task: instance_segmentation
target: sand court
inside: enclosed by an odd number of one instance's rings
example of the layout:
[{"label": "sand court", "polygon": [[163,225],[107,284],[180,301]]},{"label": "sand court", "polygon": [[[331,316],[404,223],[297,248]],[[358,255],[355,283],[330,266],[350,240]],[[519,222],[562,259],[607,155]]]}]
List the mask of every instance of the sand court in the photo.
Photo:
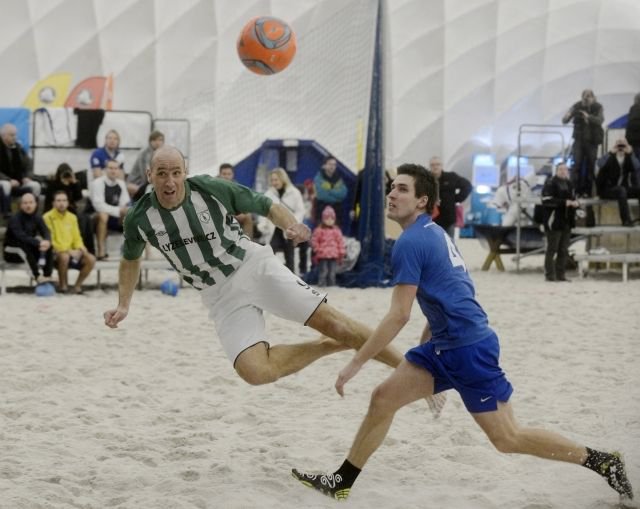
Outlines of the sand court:
[{"label": "sand court", "polygon": [[[89,290],[86,295],[37,298],[29,293],[10,293],[0,298],[0,508],[331,508],[337,503],[301,486],[289,474],[292,467],[314,470],[334,469],[342,462],[367,407],[371,389],[391,372],[387,367],[371,362],[347,387],[344,400],[332,388],[338,372],[351,359],[349,351],[325,358],[299,373],[267,386],[250,387],[236,375],[222,350],[196,291],[184,288],[175,299],[152,289],[136,292],[129,317],[114,331],[102,325],[102,312],[116,303],[117,293],[113,286],[105,290]],[[501,363],[515,389],[512,401],[520,423],[555,430],[574,440],[599,449],[622,449],[636,494],[640,486],[640,307],[640,283],[637,278],[622,286],[618,277],[578,280],[570,284],[543,282],[540,256],[528,260],[523,274],[479,271],[485,254],[476,240],[463,240],[460,247],[476,285],[477,294],[502,342]],[[601,478],[584,468],[526,457],[498,454],[466,413],[459,397],[452,392],[440,421],[433,421],[425,403],[418,402],[399,412],[387,438],[359,478],[345,507],[480,509],[606,509],[616,507],[617,497]],[[363,290],[337,288],[330,292],[330,302],[354,317],[371,324],[376,324],[388,308],[392,290],[375,288]],[[314,331],[268,316],[268,330],[272,343],[316,338]],[[415,343],[424,324],[417,308],[395,344],[404,351]]]}]

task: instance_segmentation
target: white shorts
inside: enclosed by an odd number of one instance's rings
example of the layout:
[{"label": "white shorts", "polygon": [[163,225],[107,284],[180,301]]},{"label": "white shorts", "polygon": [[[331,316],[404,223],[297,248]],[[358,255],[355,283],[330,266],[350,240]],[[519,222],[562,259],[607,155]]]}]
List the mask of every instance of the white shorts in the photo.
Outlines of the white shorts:
[{"label": "white shorts", "polygon": [[304,325],[319,306],[326,298],[326,293],[322,293],[311,287],[286,268],[269,247],[253,244],[247,250],[247,256],[244,262],[236,272],[220,286],[216,285],[205,289],[201,293],[203,303],[209,310],[209,316],[214,322],[219,338],[227,356],[233,363],[241,352],[260,342],[267,343],[263,310],[280,317]]}]

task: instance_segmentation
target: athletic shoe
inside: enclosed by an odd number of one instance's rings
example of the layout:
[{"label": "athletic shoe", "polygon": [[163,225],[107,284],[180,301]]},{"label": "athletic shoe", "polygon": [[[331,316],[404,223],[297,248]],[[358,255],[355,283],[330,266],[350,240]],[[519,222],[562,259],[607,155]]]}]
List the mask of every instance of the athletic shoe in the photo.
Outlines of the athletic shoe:
[{"label": "athletic shoe", "polygon": [[447,399],[446,392],[442,392],[426,398],[427,403],[430,410],[434,419],[439,418],[446,403]]},{"label": "athletic shoe", "polygon": [[607,455],[610,456],[598,466],[599,474],[605,478],[610,486],[620,494],[621,502],[633,500],[633,494],[632,487],[627,477],[626,472],[625,465],[620,453],[616,451]]},{"label": "athletic shoe", "polygon": [[339,501],[343,501],[347,499],[350,492],[350,488],[344,488],[340,486],[342,479],[340,475],[334,476],[334,474],[309,474],[300,472],[295,469],[292,469],[292,476],[306,486],[312,488],[329,497]]}]

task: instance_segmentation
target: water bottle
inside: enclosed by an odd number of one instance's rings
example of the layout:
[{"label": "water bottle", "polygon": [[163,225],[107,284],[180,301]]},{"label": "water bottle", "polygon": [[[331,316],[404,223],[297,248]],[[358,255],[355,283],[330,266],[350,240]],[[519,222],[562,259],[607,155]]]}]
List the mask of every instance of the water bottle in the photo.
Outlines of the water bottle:
[{"label": "water bottle", "polygon": [[41,252],[40,255],[38,262],[38,266],[42,268],[44,268],[46,264],[46,256],[44,252]]}]

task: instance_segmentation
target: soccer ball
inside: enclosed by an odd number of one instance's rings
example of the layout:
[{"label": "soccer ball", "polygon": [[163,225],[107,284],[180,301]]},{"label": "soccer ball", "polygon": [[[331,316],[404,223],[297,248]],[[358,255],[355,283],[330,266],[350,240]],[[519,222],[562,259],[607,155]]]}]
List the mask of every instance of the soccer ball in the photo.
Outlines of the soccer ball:
[{"label": "soccer ball", "polygon": [[243,28],[237,42],[237,52],[242,63],[252,72],[262,75],[271,75],[282,71],[290,64],[296,52],[296,35],[287,23],[274,17],[253,17]]}]

